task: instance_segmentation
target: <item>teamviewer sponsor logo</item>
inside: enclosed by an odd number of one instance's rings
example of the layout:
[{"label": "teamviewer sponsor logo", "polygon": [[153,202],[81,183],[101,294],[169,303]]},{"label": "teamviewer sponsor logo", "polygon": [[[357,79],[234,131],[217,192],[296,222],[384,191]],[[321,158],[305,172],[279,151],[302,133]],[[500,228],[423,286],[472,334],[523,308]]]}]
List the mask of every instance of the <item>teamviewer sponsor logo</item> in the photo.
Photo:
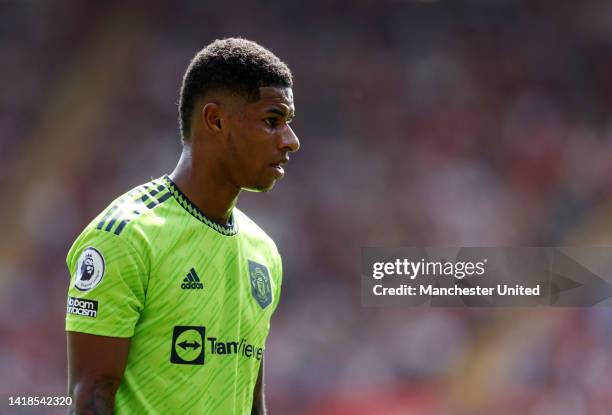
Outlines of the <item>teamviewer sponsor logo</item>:
[{"label": "teamviewer sponsor logo", "polygon": [[72,314],[95,318],[97,317],[98,306],[98,302],[94,300],[85,300],[71,297],[69,295],[67,303],[67,314]]},{"label": "teamviewer sponsor logo", "polygon": [[249,343],[246,338],[231,340],[222,339],[214,336],[206,336],[206,327],[202,326],[174,326],[172,334],[172,344],[170,356],[170,362],[174,364],[191,365],[204,365],[207,358],[204,354],[209,353],[213,359],[237,356],[248,359],[261,360],[264,354],[264,348],[253,344]]},{"label": "teamviewer sponsor logo", "polygon": [[173,329],[171,354],[170,359],[171,363],[189,365],[203,365],[205,358],[204,347],[205,331],[205,327],[201,326],[175,326]]},{"label": "teamviewer sponsor logo", "polygon": [[183,280],[181,287],[183,290],[192,289],[203,289],[203,285],[200,280],[194,268],[192,268]]}]

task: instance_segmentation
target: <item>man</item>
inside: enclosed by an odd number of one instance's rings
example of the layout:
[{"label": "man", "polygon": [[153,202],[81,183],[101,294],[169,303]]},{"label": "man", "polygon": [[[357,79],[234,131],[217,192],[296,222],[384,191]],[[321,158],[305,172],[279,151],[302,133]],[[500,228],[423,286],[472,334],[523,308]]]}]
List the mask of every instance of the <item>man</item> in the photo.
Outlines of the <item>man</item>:
[{"label": "man", "polygon": [[284,175],[283,165],[288,161],[288,154],[299,149],[299,141],[289,125],[294,115],[291,73],[285,64],[262,46],[244,39],[233,38],[215,41],[194,56],[184,76],[180,98],[180,120],[183,150],[174,172],[138,187],[115,200],[89,224],[70,249],[67,260],[72,277],[68,294],[66,326],[68,341],[69,393],[73,398],[71,413],[96,414],[116,413],[137,414],[264,414],[263,379],[263,356],[270,318],[278,303],[281,283],[281,260],[273,241],[235,206],[240,190],[267,191]]}]

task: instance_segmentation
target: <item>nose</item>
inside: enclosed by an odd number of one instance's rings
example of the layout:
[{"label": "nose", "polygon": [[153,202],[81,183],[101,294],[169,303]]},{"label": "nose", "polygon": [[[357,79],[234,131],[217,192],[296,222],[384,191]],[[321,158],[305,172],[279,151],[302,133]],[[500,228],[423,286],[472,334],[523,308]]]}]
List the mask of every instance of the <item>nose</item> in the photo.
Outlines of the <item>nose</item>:
[{"label": "nose", "polygon": [[282,136],[282,147],[284,151],[290,152],[294,152],[298,151],[300,147],[300,143],[298,138],[292,129],[288,124],[285,132]]}]

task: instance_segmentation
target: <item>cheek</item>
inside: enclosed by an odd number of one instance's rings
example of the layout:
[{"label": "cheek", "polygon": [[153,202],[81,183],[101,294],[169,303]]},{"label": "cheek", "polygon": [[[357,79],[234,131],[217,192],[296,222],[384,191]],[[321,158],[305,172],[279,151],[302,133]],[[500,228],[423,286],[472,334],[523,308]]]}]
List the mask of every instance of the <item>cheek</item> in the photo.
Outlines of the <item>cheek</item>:
[{"label": "cheek", "polygon": [[241,144],[241,148],[242,152],[249,160],[262,162],[269,158],[272,150],[274,137],[273,135],[266,131],[261,131],[262,129],[252,129],[251,132],[244,135]]},{"label": "cheek", "polygon": [[233,173],[242,176],[244,180],[245,178],[259,175],[259,169],[261,162],[261,151],[254,141],[252,136],[247,133],[245,134],[237,135],[235,136],[231,146],[231,160]]},{"label": "cheek", "polygon": [[273,151],[275,136],[269,129],[256,123],[250,123],[241,126],[241,128],[233,134],[231,142],[234,159],[242,165],[250,169],[257,168],[262,169],[270,160],[275,151]]}]

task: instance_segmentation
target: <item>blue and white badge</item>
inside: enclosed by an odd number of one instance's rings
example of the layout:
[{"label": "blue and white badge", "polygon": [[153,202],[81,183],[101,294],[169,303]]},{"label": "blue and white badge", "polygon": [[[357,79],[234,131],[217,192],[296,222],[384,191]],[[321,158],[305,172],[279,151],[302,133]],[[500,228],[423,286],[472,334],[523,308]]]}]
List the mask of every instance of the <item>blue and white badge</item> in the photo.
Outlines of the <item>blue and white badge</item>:
[{"label": "blue and white badge", "polygon": [[99,251],[92,247],[87,247],[82,253],[77,262],[76,276],[74,286],[81,291],[89,291],[96,287],[101,281],[104,275],[105,269],[105,263],[104,258]]}]

